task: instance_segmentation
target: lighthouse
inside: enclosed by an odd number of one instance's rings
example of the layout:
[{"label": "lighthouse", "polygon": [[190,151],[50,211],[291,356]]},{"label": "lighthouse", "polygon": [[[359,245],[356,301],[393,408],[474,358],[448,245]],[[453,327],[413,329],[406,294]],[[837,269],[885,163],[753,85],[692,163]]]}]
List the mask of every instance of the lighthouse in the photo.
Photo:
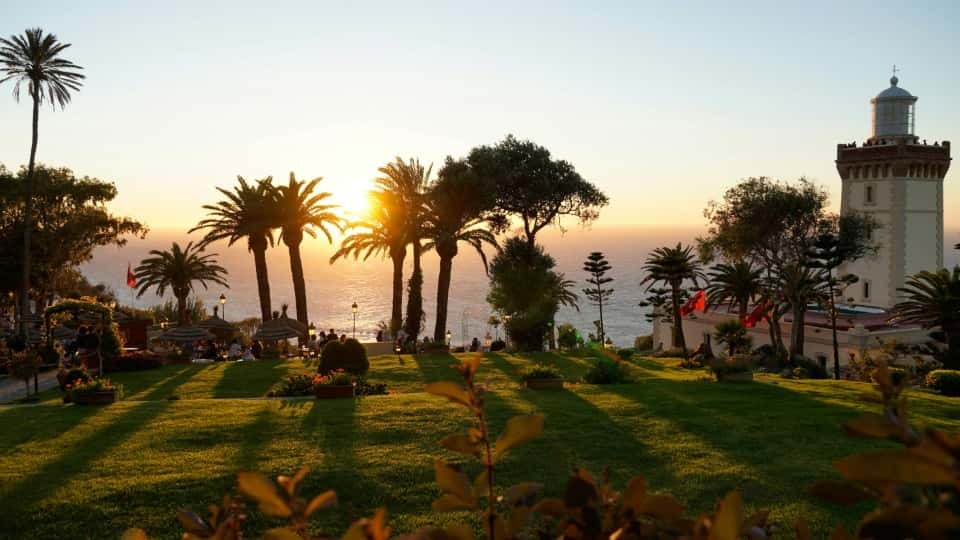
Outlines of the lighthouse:
[{"label": "lighthouse", "polygon": [[855,143],[837,145],[836,167],[842,182],[841,214],[855,213],[870,214],[877,224],[872,240],[879,248],[875,254],[845,265],[840,272],[857,275],[860,280],[843,294],[857,304],[889,308],[899,300],[898,288],[903,286],[907,276],[925,270],[933,271],[943,267],[944,227],[943,182],[950,165],[950,143],[946,141],[929,143],[915,135],[915,109],[918,98],[900,86],[895,67],[894,75],[890,80],[890,85],[870,101],[872,108],[872,134],[860,147]]}]

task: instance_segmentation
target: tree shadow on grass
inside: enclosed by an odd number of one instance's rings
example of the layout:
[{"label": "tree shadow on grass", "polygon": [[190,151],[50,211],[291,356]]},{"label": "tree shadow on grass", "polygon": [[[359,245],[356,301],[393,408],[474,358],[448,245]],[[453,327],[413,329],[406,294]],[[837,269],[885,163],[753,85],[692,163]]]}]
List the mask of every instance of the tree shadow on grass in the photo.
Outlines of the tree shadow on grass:
[{"label": "tree shadow on grass", "polygon": [[165,399],[176,394],[176,390],[194,377],[200,372],[210,368],[210,366],[198,365],[191,365],[169,377],[131,397],[136,399],[145,401]]},{"label": "tree shadow on grass", "polygon": [[267,394],[270,388],[290,372],[291,361],[261,360],[246,362],[230,362],[222,368],[222,375],[212,391],[213,397],[218,398],[261,397]]},{"label": "tree shadow on grass", "polygon": [[33,506],[71,478],[89,469],[91,463],[128,439],[167,409],[169,402],[143,402],[130,404],[124,412],[109,420],[107,424],[68,446],[61,448],[58,456],[42,465],[39,469],[26,475],[17,483],[5,492],[3,499],[7,502],[4,510],[15,514],[29,511]]},{"label": "tree shadow on grass", "polygon": [[461,375],[455,368],[460,362],[458,359],[449,353],[442,352],[440,353],[430,353],[414,355],[412,358],[420,372],[423,382],[432,382],[444,380],[461,380]]}]

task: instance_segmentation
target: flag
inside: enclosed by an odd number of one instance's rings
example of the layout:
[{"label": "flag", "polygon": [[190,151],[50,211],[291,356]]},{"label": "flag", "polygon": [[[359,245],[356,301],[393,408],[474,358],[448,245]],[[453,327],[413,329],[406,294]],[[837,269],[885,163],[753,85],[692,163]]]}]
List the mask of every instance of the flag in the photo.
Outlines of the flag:
[{"label": "flag", "polygon": [[128,266],[126,278],[126,282],[127,286],[133,288],[137,285],[135,276],[132,271],[130,263],[128,261]]},{"label": "flag", "polygon": [[746,328],[753,328],[763,317],[769,308],[769,302],[765,302],[763,303],[757,304],[753,311],[744,319],[743,323]]},{"label": "flag", "polygon": [[704,311],[706,306],[706,298],[705,291],[701,289],[694,294],[681,309],[681,315],[686,316],[695,311]]}]

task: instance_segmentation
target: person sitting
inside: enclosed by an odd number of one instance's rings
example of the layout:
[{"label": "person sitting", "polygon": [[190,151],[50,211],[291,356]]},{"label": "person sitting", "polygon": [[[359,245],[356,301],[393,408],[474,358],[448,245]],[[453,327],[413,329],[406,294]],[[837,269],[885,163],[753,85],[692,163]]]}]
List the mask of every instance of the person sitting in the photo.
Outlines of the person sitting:
[{"label": "person sitting", "polygon": [[478,352],[480,349],[480,342],[478,338],[474,337],[471,343],[469,350],[471,352]]},{"label": "person sitting", "polygon": [[246,349],[242,358],[243,361],[251,361],[256,359],[256,357],[253,352],[252,347],[247,349]]},{"label": "person sitting", "polygon": [[254,358],[259,360],[262,357],[263,347],[259,340],[254,340],[251,346],[250,351]]},{"label": "person sitting", "polygon": [[347,338],[346,334],[341,334],[340,338],[339,340],[341,344],[346,342]]},{"label": "person sitting", "polygon": [[228,356],[232,359],[238,359],[241,355],[241,348],[238,341],[235,337],[231,342],[229,348]]},{"label": "person sitting", "polygon": [[378,331],[376,335],[376,340],[379,344],[379,342],[383,342],[384,334],[382,330],[378,330]]}]

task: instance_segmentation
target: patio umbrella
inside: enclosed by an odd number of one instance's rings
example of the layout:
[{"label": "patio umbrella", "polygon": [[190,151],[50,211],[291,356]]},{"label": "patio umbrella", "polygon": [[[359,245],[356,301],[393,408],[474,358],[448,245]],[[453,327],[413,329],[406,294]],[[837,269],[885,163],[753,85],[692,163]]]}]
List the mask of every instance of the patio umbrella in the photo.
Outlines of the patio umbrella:
[{"label": "patio umbrella", "polygon": [[210,339],[214,337],[211,333],[204,329],[196,326],[180,326],[170,329],[163,333],[158,339],[162,340],[180,342],[192,342],[204,339]]},{"label": "patio umbrella", "polygon": [[198,327],[213,331],[234,331],[234,325],[215,315],[196,324]]},{"label": "patio umbrella", "polygon": [[276,318],[262,324],[261,326],[253,336],[254,339],[265,341],[273,341],[282,340],[299,337],[302,334],[296,330],[288,323],[289,319]]}]

